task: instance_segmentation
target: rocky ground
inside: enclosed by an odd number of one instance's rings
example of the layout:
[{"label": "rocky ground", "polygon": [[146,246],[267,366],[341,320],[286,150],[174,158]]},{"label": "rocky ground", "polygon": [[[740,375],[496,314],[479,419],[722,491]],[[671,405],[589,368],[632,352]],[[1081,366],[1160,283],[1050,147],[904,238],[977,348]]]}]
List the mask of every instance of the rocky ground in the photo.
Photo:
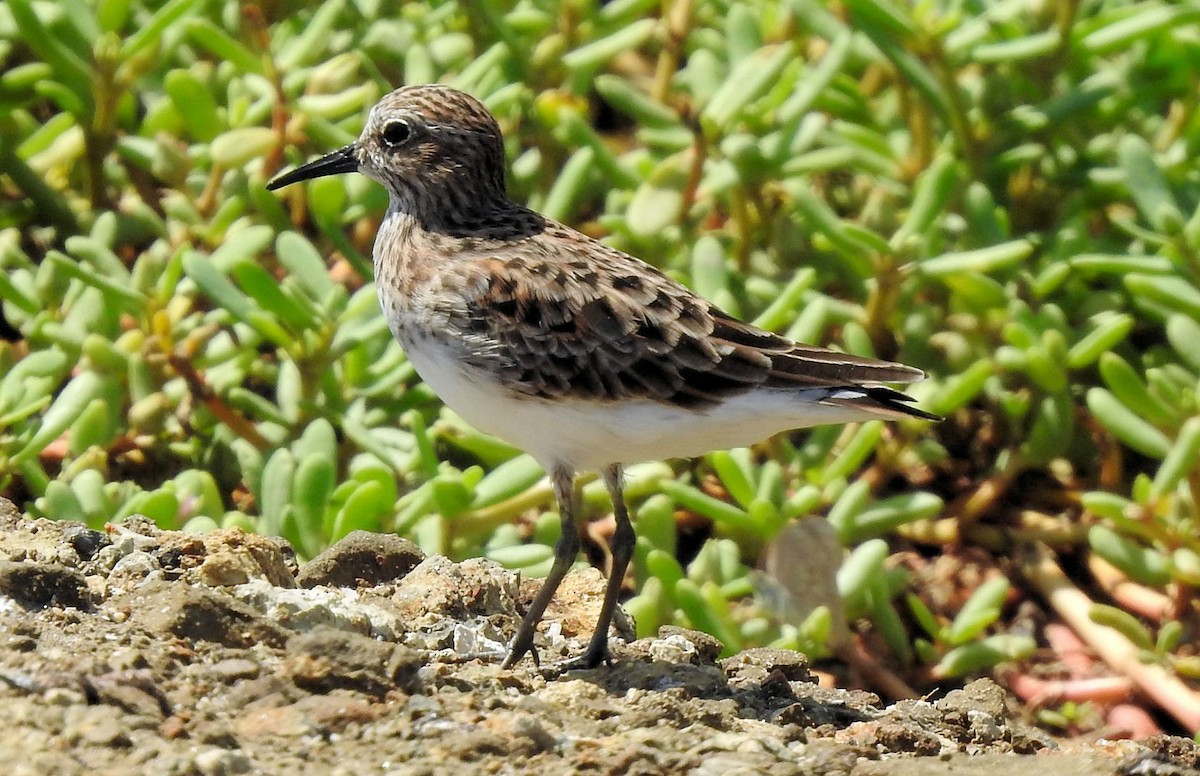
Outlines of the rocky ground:
[{"label": "rocky ground", "polygon": [[[1200,756],[1190,740],[1164,737],[1140,742],[1061,744],[1013,719],[1003,689],[983,679],[931,701],[913,700],[886,706],[869,693],[818,688],[801,655],[757,649],[718,661],[719,645],[704,634],[667,628],[656,638],[614,643],[614,667],[555,675],[525,662],[513,671],[500,670],[498,662],[517,622],[515,613],[535,588],[488,561],[428,557],[399,537],[354,534],[299,569],[286,543],[230,530],[201,536],[163,531],[136,519],[102,534],[75,523],[26,520],[0,499],[0,772],[17,776],[51,774],[457,774],[481,773],[912,774],[1195,774]],[[603,592],[598,572],[572,573],[547,618],[547,634],[540,647],[543,666],[581,651]]]}]

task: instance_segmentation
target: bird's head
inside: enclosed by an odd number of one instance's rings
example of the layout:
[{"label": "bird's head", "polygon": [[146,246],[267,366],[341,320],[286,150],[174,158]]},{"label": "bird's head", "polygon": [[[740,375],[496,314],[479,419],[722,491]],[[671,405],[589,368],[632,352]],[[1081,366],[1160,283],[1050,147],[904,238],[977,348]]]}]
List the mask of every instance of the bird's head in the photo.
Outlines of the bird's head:
[{"label": "bird's head", "polygon": [[273,179],[266,187],[272,190],[308,179],[358,171],[386,186],[394,208],[426,220],[454,223],[463,220],[466,211],[486,209],[497,200],[508,201],[505,191],[503,137],[494,118],[481,102],[462,92],[439,84],[400,88],[390,93],[372,108],[360,137],[355,142]]}]

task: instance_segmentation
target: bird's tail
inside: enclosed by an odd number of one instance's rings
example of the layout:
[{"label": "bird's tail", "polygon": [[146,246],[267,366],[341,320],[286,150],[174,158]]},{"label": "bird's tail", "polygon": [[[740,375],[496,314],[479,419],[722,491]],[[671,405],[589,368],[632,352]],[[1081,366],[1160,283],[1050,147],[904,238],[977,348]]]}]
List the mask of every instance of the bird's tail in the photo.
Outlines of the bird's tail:
[{"label": "bird's tail", "polygon": [[822,403],[864,410],[872,414],[895,419],[914,417],[934,421],[942,421],[942,417],[929,413],[910,405],[916,400],[908,395],[884,386],[850,386],[832,390],[826,398],[822,399]]}]

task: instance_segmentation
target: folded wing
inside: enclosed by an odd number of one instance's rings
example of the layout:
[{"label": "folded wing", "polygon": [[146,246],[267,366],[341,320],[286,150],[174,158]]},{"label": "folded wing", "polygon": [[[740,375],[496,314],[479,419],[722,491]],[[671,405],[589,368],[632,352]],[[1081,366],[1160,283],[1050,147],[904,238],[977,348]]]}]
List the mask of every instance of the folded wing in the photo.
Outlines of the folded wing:
[{"label": "folded wing", "polygon": [[799,344],[735,319],[645,263],[612,249],[604,249],[600,262],[556,261],[554,256],[533,250],[503,260],[486,256],[457,268],[464,297],[451,322],[469,344],[467,360],[479,368],[492,370],[516,391],[546,398],[569,398],[602,402],[640,398],[702,410],[751,389],[804,390],[827,389],[821,401],[833,404],[851,403],[884,416],[934,417],[908,405],[910,397],[879,384],[912,382],[924,377],[920,370],[905,365]]}]

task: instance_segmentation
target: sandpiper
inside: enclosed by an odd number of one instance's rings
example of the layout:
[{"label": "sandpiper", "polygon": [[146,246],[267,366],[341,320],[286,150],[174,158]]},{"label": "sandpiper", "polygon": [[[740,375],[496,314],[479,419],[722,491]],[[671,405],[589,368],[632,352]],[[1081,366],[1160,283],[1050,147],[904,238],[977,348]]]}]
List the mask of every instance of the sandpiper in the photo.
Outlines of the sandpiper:
[{"label": "sandpiper", "polygon": [[580,547],[574,482],[579,471],[599,470],[611,495],[616,523],[610,573],[598,623],[585,652],[569,664],[588,668],[608,660],[608,633],[636,540],[622,492],[622,463],[698,455],[711,450],[748,445],[785,430],[878,418],[937,418],[908,404],[912,398],[880,384],[917,381],[924,373],[910,366],[799,344],[736,319],[646,263],[511,201],[506,192],[502,133],[490,112],[474,97],[442,85],[398,88],[373,107],[358,141],[273,179],[268,189],[322,176],[360,171],[386,187],[391,199],[372,250],[378,297],[391,329],[421,377],[453,410],[473,425],[526,451],[546,469],[552,481],[563,527],[551,570],[524,617],[503,666],[511,667],[533,649],[536,626]]}]

